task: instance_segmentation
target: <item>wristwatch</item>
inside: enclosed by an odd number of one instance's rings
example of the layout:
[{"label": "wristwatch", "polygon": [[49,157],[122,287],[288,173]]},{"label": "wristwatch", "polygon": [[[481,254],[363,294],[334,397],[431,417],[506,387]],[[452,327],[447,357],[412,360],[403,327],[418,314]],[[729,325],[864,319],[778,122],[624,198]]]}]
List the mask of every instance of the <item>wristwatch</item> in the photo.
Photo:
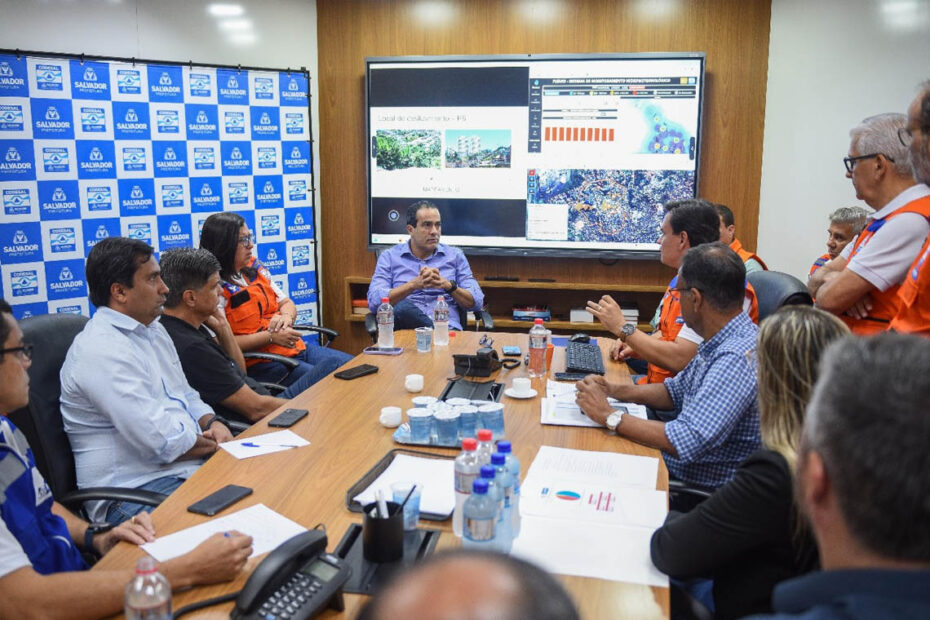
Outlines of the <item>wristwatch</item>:
[{"label": "wristwatch", "polygon": [[608,429],[615,432],[621,421],[622,415],[623,412],[615,410],[608,416],[605,423]]},{"label": "wristwatch", "polygon": [[85,532],[83,546],[84,551],[94,551],[93,544],[93,539],[96,534],[103,533],[113,529],[114,525],[109,523],[90,523]]},{"label": "wristwatch", "polygon": [[627,322],[621,328],[619,337],[621,341],[625,342],[627,338],[633,334],[637,330],[636,326],[632,323]]},{"label": "wristwatch", "polygon": [[450,294],[457,290],[458,286],[455,280],[449,280],[450,284],[450,287],[446,292]]}]

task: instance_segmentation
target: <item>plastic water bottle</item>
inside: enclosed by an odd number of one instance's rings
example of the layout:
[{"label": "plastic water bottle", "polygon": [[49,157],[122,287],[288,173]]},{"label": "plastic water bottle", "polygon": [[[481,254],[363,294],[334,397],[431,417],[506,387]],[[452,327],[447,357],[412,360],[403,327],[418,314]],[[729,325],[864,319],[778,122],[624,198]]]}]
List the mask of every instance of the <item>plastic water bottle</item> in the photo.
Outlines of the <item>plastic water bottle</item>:
[{"label": "plastic water bottle", "polygon": [[383,297],[377,313],[378,333],[378,344],[379,348],[390,348],[394,347],[394,312],[388,297]]},{"label": "plastic water bottle", "polygon": [[455,508],[453,514],[453,533],[460,538],[463,534],[463,508],[466,501],[471,494],[473,481],[478,477],[479,471],[477,448],[477,441],[473,438],[467,438],[462,441],[463,451],[457,456],[454,462]]},{"label": "plastic water bottle", "polygon": [[479,429],[477,432],[477,462],[479,467],[490,463],[492,455],[494,451],[493,434],[490,429]]},{"label": "plastic water bottle", "polygon": [[530,377],[543,377],[546,373],[546,353],[548,334],[548,330],[544,327],[542,318],[536,318],[529,334],[529,360],[528,373]]},{"label": "plastic water bottle", "polygon": [[434,344],[438,346],[445,346],[449,344],[449,307],[445,300],[444,295],[439,295],[433,311],[433,334]]},{"label": "plastic water bottle", "polygon": [[521,518],[519,508],[520,503],[521,485],[520,480],[521,466],[519,461],[512,451],[512,445],[510,441],[503,440],[498,442],[497,447],[498,451],[506,456],[506,464],[513,478],[513,492],[512,519],[512,537],[515,538],[519,536],[521,525]]},{"label": "plastic water bottle", "polygon": [[498,503],[497,516],[497,527],[495,540],[497,549],[503,551],[503,546],[508,536],[504,529],[505,525],[504,520],[504,516],[505,512],[503,491],[499,482],[496,478],[496,470],[493,465],[483,465],[480,471],[480,478],[488,481],[488,495],[494,499]]},{"label": "plastic water bottle", "polygon": [[503,494],[504,500],[504,509],[502,515],[502,521],[498,536],[499,540],[498,549],[503,552],[509,553],[512,545],[511,527],[513,506],[513,477],[506,463],[506,455],[496,451],[491,458],[491,465],[496,469],[496,479],[499,484]]},{"label": "plastic water bottle", "polygon": [[165,577],[158,571],[156,562],[152,557],[147,556],[138,560],[135,571],[137,575],[126,585],[124,601],[124,615],[129,620],[172,620],[172,611],[171,586]]},{"label": "plastic water bottle", "polygon": [[462,543],[465,548],[492,550],[496,548],[497,504],[494,498],[488,495],[488,481],[480,478],[473,481],[472,493],[464,504],[464,537]]}]

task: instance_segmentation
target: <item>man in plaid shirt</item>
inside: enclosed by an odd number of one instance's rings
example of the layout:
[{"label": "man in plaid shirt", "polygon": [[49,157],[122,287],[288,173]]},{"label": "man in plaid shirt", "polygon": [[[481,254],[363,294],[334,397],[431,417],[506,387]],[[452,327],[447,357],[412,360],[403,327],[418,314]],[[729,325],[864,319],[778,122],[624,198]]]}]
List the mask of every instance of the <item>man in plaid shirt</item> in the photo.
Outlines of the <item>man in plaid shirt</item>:
[{"label": "man in plaid shirt", "polygon": [[[588,417],[615,430],[619,435],[663,451],[670,475],[692,485],[713,490],[729,481],[740,463],[760,445],[759,415],[756,403],[757,384],[754,354],[758,329],[742,308],[745,291],[745,266],[737,254],[719,242],[692,248],[684,257],[673,293],[680,294],[684,321],[704,338],[695,357],[682,372],[660,384],[636,385],[612,383],[597,375],[590,375],[577,384],[577,402]],[[627,402],[639,403],[655,409],[674,410],[677,415],[672,421],[643,420],[625,413],[616,413],[607,400],[608,396]]]}]

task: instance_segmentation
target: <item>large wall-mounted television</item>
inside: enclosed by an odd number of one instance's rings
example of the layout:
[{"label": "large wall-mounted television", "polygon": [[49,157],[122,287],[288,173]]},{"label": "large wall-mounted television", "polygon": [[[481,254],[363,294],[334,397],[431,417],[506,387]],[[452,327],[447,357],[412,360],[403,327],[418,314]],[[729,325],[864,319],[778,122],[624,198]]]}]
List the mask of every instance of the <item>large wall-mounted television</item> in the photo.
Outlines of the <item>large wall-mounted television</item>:
[{"label": "large wall-mounted television", "polygon": [[697,196],[705,54],[681,53],[435,57],[372,57],[366,59],[369,249],[380,249],[407,239],[405,211],[412,202],[429,199],[441,211],[443,241],[474,254],[656,258],[664,203]]}]

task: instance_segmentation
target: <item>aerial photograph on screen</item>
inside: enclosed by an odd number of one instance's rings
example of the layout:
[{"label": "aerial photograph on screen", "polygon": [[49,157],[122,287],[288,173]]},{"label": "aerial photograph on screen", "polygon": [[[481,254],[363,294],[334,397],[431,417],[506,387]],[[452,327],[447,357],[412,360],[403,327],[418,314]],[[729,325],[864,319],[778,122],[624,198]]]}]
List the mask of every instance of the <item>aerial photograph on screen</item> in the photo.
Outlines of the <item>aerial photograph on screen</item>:
[{"label": "aerial photograph on screen", "polygon": [[690,198],[694,196],[694,172],[667,170],[602,170],[570,169],[543,170],[537,169],[533,172],[538,178],[537,190],[529,196],[529,202],[536,204],[563,204],[568,206],[568,241],[652,244],[657,242],[664,213],[663,206],[665,202]]},{"label": "aerial photograph on screen", "polygon": [[388,170],[415,168],[441,168],[441,132],[437,130],[377,130],[376,135],[376,164],[379,169]]},{"label": "aerial photograph on screen", "polygon": [[510,168],[511,162],[511,130],[447,130],[445,134],[446,148],[446,160],[445,167],[450,168]]}]

